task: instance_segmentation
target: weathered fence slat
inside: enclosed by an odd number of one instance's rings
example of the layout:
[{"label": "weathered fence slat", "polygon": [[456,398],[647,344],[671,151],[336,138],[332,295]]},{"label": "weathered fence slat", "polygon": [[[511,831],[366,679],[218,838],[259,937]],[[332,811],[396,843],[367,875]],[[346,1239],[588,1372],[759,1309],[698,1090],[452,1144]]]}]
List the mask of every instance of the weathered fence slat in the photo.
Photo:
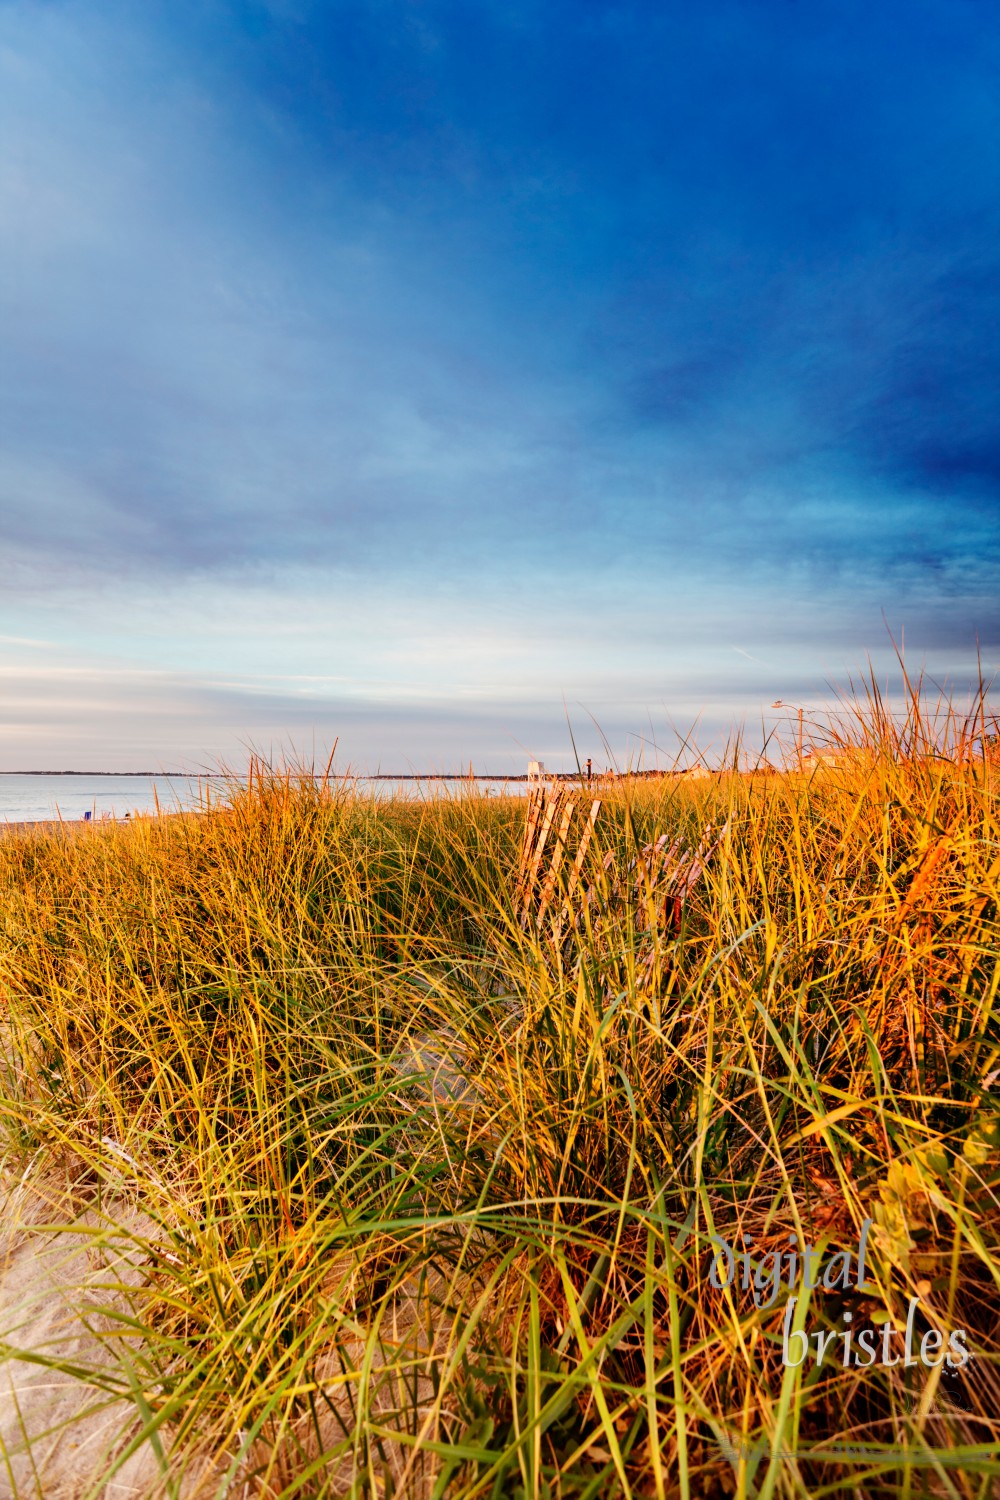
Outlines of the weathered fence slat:
[{"label": "weathered fence slat", "polygon": [[580,881],[585,860],[600,810],[601,804],[600,799],[595,799],[592,803],[590,812],[581,836],[580,843],[572,867],[567,887],[565,899],[559,920],[560,928],[571,914],[573,897]]},{"label": "weathered fence slat", "polygon": [[570,824],[575,810],[575,803],[570,799],[566,799],[561,821],[548,871],[542,886],[536,919],[536,927],[540,927],[552,898],[565,853]]},{"label": "weathered fence slat", "polygon": [[[584,870],[601,807],[600,799],[591,800],[573,853],[571,831],[579,802],[562,786],[541,784],[529,793],[516,899],[522,925],[541,931],[548,915],[554,940],[560,941],[565,931],[578,925],[586,908],[595,911],[595,903],[613,907],[625,901],[635,904],[638,928],[648,928],[659,908],[665,926],[678,926],[684,905],[703,873],[730,826],[706,824],[694,849],[681,840],[662,833],[620,872],[616,870],[614,853],[607,853],[596,879],[586,880]],[[552,908],[566,859],[572,857],[559,909]]]},{"label": "weathered fence slat", "polygon": [[550,830],[563,795],[562,790],[558,788],[551,792],[544,788],[540,794],[532,794],[538,797],[538,810],[541,814],[541,826],[534,841],[534,847],[527,850],[528,855],[527,868],[524,873],[521,896],[523,911],[526,916],[530,908],[537,883],[543,856]]}]

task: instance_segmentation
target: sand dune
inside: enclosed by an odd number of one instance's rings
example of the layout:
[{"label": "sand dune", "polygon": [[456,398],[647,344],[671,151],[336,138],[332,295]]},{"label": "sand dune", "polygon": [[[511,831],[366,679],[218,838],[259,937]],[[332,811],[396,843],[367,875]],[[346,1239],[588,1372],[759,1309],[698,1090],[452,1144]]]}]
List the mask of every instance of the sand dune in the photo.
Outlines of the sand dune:
[{"label": "sand dune", "polygon": [[[6,1174],[0,1183],[0,1500],[76,1500],[95,1491],[107,1500],[132,1500],[165,1494],[159,1458],[147,1440],[116,1468],[115,1463],[142,1427],[134,1404],[100,1388],[102,1373],[121,1378],[120,1357],[129,1358],[129,1348],[115,1336],[114,1311],[127,1312],[127,1288],[139,1279],[94,1210],[83,1206],[71,1183],[49,1179],[42,1188]],[[204,1489],[190,1473],[186,1482],[174,1479],[175,1493],[192,1498]],[[71,1368],[54,1370],[25,1355],[58,1360]],[[142,1232],[141,1216],[132,1209],[128,1229]]]}]

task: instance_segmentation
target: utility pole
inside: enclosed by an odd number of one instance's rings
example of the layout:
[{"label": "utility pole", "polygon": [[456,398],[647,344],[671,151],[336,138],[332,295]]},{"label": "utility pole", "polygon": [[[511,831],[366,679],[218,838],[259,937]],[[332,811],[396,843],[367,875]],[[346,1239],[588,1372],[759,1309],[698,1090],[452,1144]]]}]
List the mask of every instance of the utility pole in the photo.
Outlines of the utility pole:
[{"label": "utility pole", "polygon": [[801,706],[788,705],[778,698],[771,707],[790,709],[796,712],[798,721],[797,728],[797,744],[798,766],[801,771],[803,760],[803,726],[804,710]]}]

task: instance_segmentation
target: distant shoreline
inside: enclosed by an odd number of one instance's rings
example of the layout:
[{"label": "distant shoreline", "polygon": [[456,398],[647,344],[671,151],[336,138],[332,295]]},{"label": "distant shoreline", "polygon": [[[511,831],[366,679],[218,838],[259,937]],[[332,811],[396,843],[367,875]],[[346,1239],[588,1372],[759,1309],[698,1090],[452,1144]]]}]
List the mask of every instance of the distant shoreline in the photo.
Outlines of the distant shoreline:
[{"label": "distant shoreline", "polygon": [[[0,776],[70,777],[102,777],[117,778],[202,780],[207,779],[233,779],[232,774],[224,772],[140,771],[17,770],[13,771],[0,771]],[[327,780],[398,781],[460,781],[477,780],[500,781],[526,781],[527,773],[479,773],[457,772],[453,773],[414,773],[330,774]],[[579,773],[564,773],[552,772],[551,777],[576,776]],[[246,779],[247,772],[235,777],[239,780]]]},{"label": "distant shoreline", "polygon": [[[515,773],[478,773],[465,771],[450,773],[349,773],[316,775],[314,779],[332,782],[460,782],[481,781],[508,783],[525,783],[532,779],[527,772]],[[22,771],[0,771],[2,777],[102,777],[122,779],[201,780],[212,779],[246,781],[250,773],[235,774],[223,772],[84,771]],[[542,782],[581,782],[588,783],[641,779],[678,778],[691,774],[691,770],[665,769],[593,772],[589,778],[585,771],[545,771],[540,778]],[[293,778],[300,774],[292,771]]]}]

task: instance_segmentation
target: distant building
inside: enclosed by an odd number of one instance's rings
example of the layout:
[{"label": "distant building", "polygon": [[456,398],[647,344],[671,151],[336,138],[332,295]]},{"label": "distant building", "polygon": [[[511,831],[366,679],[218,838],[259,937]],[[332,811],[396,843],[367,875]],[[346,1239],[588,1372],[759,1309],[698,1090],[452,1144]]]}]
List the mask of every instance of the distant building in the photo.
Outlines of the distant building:
[{"label": "distant building", "polygon": [[814,747],[807,747],[803,753],[803,765],[810,769],[819,766],[833,766],[839,764],[844,758],[844,752],[830,749],[822,749]]}]

